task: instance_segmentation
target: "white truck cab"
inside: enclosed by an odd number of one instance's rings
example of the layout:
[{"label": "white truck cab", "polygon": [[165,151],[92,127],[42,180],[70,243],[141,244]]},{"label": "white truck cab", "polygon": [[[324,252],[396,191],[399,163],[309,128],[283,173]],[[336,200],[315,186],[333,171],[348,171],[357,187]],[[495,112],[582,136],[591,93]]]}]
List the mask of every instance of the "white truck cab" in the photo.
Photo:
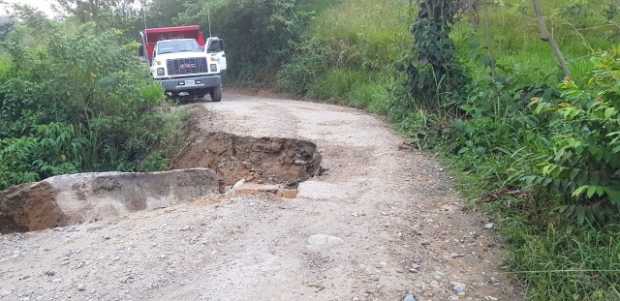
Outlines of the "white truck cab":
[{"label": "white truck cab", "polygon": [[172,39],[158,41],[154,49],[151,70],[154,79],[159,80],[169,96],[183,96],[190,95],[202,98],[208,93],[214,101],[220,101],[222,97],[222,92],[221,73],[223,69],[220,64],[220,53],[211,54],[206,51],[193,39]]},{"label": "white truck cab", "polygon": [[220,69],[224,72],[227,68],[227,60],[225,52],[225,48],[224,41],[217,37],[212,37],[207,39],[205,50],[213,59],[218,61]]},{"label": "white truck cab", "polygon": [[202,98],[209,93],[213,101],[222,101],[222,79],[223,73],[227,68],[227,64],[223,40],[216,37],[206,38],[198,25],[172,27],[148,28],[139,34],[142,42],[140,54],[150,66],[150,71],[154,79],[160,82],[166,94],[172,97],[181,97],[190,96]]}]

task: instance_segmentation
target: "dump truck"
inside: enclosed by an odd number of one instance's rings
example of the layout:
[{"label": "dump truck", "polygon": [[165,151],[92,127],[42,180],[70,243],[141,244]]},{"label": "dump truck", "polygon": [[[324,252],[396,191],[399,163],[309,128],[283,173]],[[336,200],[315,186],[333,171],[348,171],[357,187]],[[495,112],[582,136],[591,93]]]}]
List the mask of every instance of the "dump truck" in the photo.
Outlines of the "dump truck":
[{"label": "dump truck", "polygon": [[224,41],[217,37],[206,38],[198,25],[171,27],[149,28],[140,33],[141,43],[140,54],[150,67],[150,71],[154,79],[160,82],[167,95],[174,98],[193,97],[203,99],[208,93],[212,100],[218,102],[222,100],[222,75],[227,67],[224,45]]}]

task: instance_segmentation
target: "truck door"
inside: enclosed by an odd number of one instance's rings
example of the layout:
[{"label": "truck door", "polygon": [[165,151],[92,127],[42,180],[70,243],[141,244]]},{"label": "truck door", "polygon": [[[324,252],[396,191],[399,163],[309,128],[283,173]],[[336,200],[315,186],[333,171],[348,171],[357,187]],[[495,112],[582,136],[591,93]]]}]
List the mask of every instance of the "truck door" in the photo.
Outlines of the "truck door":
[{"label": "truck door", "polygon": [[206,52],[218,61],[219,67],[221,71],[227,70],[227,60],[225,52],[224,41],[221,39],[216,37],[212,37],[207,40],[206,48]]}]

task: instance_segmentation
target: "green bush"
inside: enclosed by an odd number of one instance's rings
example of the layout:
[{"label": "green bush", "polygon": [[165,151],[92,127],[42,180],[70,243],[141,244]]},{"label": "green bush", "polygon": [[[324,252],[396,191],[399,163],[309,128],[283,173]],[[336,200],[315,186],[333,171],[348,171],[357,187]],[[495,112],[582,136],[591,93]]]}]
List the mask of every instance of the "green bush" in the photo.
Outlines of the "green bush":
[{"label": "green bush", "polygon": [[320,9],[327,5],[325,0],[312,0],[308,1],[296,0],[228,0],[224,1],[194,1],[185,3],[188,9],[169,23],[198,23],[205,29],[209,27],[207,14],[210,10],[212,33],[226,40],[227,54],[229,61],[228,78],[241,83],[272,83],[276,80],[275,75],[282,64],[288,61],[296,44],[300,42],[301,36],[312,17],[315,9]]},{"label": "green bush", "polygon": [[583,224],[587,218],[601,222],[620,217],[620,90],[618,90],[618,81],[620,77],[620,48],[616,48],[593,58],[594,74],[584,89],[570,80],[563,83],[561,100],[553,102],[545,102],[538,99],[533,103],[538,114],[547,114],[553,129],[551,140],[553,145],[552,152],[540,166],[540,174],[528,178],[528,183],[533,186],[542,186],[549,189],[551,193],[561,196],[567,206],[563,208],[575,215],[579,223]]},{"label": "green bush", "polygon": [[[0,77],[5,78],[0,83],[0,188],[19,183],[39,180],[50,176],[81,171],[122,170],[139,170],[151,151],[163,147],[172,135],[165,128],[173,127],[179,118],[169,118],[161,108],[164,103],[161,88],[151,80],[146,69],[135,57],[136,45],[123,45],[121,35],[112,31],[102,32],[89,25],[85,25],[76,30],[70,30],[58,24],[51,24],[39,37],[34,30],[25,26],[19,26],[17,30],[10,34],[4,45],[8,58],[0,62]],[[30,42],[33,36],[37,35],[36,44]]]}]

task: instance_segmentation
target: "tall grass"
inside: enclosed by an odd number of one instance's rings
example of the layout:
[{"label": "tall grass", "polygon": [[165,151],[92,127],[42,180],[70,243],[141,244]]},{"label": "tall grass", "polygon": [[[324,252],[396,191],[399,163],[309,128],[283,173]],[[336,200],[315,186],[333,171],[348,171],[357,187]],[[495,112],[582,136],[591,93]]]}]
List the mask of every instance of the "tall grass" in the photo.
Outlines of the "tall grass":
[{"label": "tall grass", "polygon": [[[531,1],[519,0],[521,1],[504,1],[500,4],[483,6],[477,13],[471,13],[456,26],[454,36],[459,49],[466,55],[465,60],[471,59],[471,51],[480,51],[479,47],[483,49],[484,54],[496,60],[498,67],[503,68],[509,73],[518,77],[517,79],[524,84],[535,82],[556,85],[559,76],[557,65],[546,42],[541,40],[537,23],[531,7]],[[594,51],[607,49],[620,39],[620,18],[608,11],[614,0],[591,1],[552,0],[544,1],[544,9],[548,25],[554,37],[558,42],[570,65],[575,80],[582,82],[589,77],[592,67],[588,59]],[[473,46],[472,37],[477,44]]]},{"label": "tall grass", "polygon": [[386,113],[389,106],[389,89],[394,84],[395,72],[393,63],[401,58],[413,42],[407,28],[411,25],[412,12],[408,1],[382,1],[361,0],[357,1],[343,1],[326,9],[314,19],[303,43],[297,49],[296,55],[280,72],[279,87],[283,90],[320,99],[368,109],[373,112]]}]

